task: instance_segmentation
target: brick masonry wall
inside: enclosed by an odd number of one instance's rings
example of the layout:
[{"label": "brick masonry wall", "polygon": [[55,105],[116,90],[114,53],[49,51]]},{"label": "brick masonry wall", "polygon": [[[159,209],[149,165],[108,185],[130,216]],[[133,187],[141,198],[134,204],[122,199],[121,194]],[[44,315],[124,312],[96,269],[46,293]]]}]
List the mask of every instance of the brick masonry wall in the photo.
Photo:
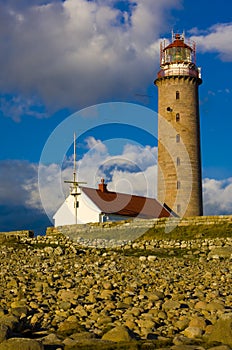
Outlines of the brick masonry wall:
[{"label": "brick masonry wall", "polygon": [[[186,76],[175,76],[158,79],[155,82],[158,87],[158,110],[159,114],[158,121],[158,137],[159,141],[158,146],[158,198],[162,203],[166,203],[171,209],[181,216],[193,216],[202,215],[202,194],[200,140],[198,89],[199,79]],[[175,141],[177,134],[180,135],[180,142]],[[176,92],[179,91],[179,99],[176,99]],[[176,120],[176,114],[179,114],[179,121]],[[177,166],[177,156],[180,162]],[[180,185],[177,189],[177,180]]]}]

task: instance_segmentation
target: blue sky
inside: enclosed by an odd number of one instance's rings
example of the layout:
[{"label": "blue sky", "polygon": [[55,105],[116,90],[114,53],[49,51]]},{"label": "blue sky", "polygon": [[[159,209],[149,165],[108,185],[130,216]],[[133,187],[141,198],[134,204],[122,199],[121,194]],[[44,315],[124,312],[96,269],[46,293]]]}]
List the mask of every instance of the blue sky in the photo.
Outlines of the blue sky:
[{"label": "blue sky", "polygon": [[[72,134],[75,130],[78,134],[77,148],[80,177],[87,179],[89,186],[95,187],[100,177],[104,175],[109,183],[109,188],[146,195],[155,196],[157,142],[145,118],[143,128],[136,128],[139,115],[135,116],[135,123],[127,110],[114,114],[111,110],[111,103],[117,102],[135,104],[154,111],[154,124],[156,123],[157,101],[157,89],[153,84],[159,65],[159,39],[170,39],[172,30],[179,32],[185,31],[186,37],[197,41],[197,65],[201,67],[203,83],[199,88],[200,104],[202,160],[205,214],[232,214],[232,169],[231,154],[232,106],[231,102],[232,90],[232,22],[231,18],[232,4],[229,0],[223,2],[223,6],[216,6],[209,1],[167,0],[136,0],[130,1],[100,0],[90,1],[84,0],[46,1],[12,0],[6,1],[0,0],[0,117],[1,127],[0,148],[0,231],[26,228],[41,232],[51,224],[47,214],[50,218],[69,190],[63,185],[60,194],[56,189],[56,181],[63,183],[63,179],[72,176]],[[42,152],[49,138],[55,134],[61,124],[63,129],[60,137],[67,140],[70,149],[63,155],[59,146],[51,152],[48,164],[42,164],[42,175],[38,184],[38,171]],[[107,106],[105,112],[95,114],[91,106],[100,104]],[[63,122],[75,114],[75,122],[65,130]],[[57,163],[57,155],[62,158],[62,164]]]}]

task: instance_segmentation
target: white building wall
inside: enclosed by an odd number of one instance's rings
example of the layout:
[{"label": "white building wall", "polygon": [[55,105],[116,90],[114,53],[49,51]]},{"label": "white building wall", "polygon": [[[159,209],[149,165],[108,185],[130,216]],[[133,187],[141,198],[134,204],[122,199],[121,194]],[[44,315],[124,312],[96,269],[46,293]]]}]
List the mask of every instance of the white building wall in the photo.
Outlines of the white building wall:
[{"label": "white building wall", "polygon": [[79,196],[78,195],[79,206],[77,210],[78,223],[81,224],[83,224],[93,222],[99,222],[100,214],[101,212],[99,208],[83,193]]},{"label": "white building wall", "polygon": [[[77,197],[79,204],[77,210],[77,224],[84,224],[92,222],[99,222],[100,216],[100,211],[98,207],[83,193]],[[55,227],[59,226],[76,224],[75,212],[74,201],[74,196],[69,195],[61,206],[57,211],[53,217],[54,221],[54,225]]]},{"label": "white building wall", "polygon": [[65,201],[53,216],[54,222],[54,227],[66,225],[75,224],[75,218],[74,205],[73,198],[70,194],[66,199]]}]

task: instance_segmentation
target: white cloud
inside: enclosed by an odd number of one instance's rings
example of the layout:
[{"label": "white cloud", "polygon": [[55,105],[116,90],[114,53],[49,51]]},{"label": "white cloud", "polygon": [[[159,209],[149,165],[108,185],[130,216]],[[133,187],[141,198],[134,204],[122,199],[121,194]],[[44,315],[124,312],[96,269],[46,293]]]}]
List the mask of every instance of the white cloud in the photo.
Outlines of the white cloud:
[{"label": "white cloud", "polygon": [[[153,148],[149,146],[143,147],[139,145],[125,145],[121,154],[111,156],[105,143],[91,137],[86,140],[89,150],[85,153],[82,159],[77,162],[77,169],[78,181],[83,181],[88,183],[84,186],[96,188],[101,178],[105,178],[108,185],[109,190],[147,196],[154,197],[156,192],[156,175],[157,147]],[[68,158],[64,164],[62,172],[60,170],[60,166],[53,164],[48,166],[40,165],[40,171],[39,188],[42,199],[43,205],[47,213],[51,217],[64,200],[69,192],[68,185],[64,184],[64,180],[71,180],[73,177],[73,166]],[[37,206],[37,197],[35,192],[31,191],[31,206]]]},{"label": "white cloud", "polygon": [[93,137],[88,137],[86,140],[87,145],[89,150],[93,149],[94,147],[95,152],[97,151],[101,153],[106,153],[107,151],[107,149],[105,145],[99,140],[97,140]]},{"label": "white cloud", "polygon": [[[90,149],[78,163],[78,171],[81,181],[87,180],[89,187],[96,187],[101,177],[105,177],[108,182],[108,189],[137,194],[147,195],[148,192],[152,196],[154,196],[154,186],[151,186],[150,191],[147,190],[150,182],[155,182],[155,180],[150,181],[152,172],[153,170],[153,177],[156,177],[157,148],[148,146],[144,147],[140,145],[126,144],[123,148],[123,153],[112,156],[110,155],[106,145],[98,140],[96,144],[93,141],[94,137],[90,139],[94,147]],[[114,184],[119,182],[119,177],[120,178],[121,186]],[[121,185],[123,181],[125,185]]]},{"label": "white cloud", "polygon": [[0,190],[0,231],[7,231],[25,229],[33,229],[37,233],[41,234],[44,233],[45,227],[49,226],[49,221],[45,214],[39,197],[37,179],[37,175],[38,165],[26,161],[16,160],[10,160],[6,161],[0,161],[0,181],[1,185]]},{"label": "white cloud", "polygon": [[232,214],[232,178],[222,179],[224,180],[218,180],[206,178],[203,182],[203,187],[204,209],[204,213],[205,215],[228,214]]},{"label": "white cloud", "polygon": [[[106,150],[105,154],[99,150],[94,149],[86,154],[78,163],[78,181],[88,181],[86,186],[96,188],[102,177],[107,180],[109,190],[124,193],[128,193],[156,198],[157,172],[156,155],[157,151],[156,147],[150,149],[134,145],[132,147],[137,156],[137,162],[131,149],[131,145],[124,147],[123,153],[113,157]],[[204,215],[223,215],[232,214],[232,178],[220,180],[205,178],[203,183]],[[46,210],[51,216],[68,194],[68,186],[63,183],[65,179],[72,179],[72,166],[67,167],[62,171],[62,175],[59,174],[57,165],[54,164],[44,167],[44,181],[40,185],[40,190],[46,199]],[[32,205],[32,207],[41,208],[35,186],[33,192],[28,186],[27,203]],[[63,197],[57,195],[57,183],[60,182],[63,189]]]},{"label": "white cloud", "polygon": [[[28,221],[31,213],[38,215],[42,215],[44,208],[50,219],[69,193],[69,185],[64,183],[64,180],[71,180],[73,175],[73,168],[69,159],[61,173],[60,166],[56,164],[44,165],[40,165],[40,177],[38,185],[38,165],[23,161],[1,161],[0,166],[1,170],[0,175],[1,186],[0,191],[0,204],[2,213],[7,207],[7,215],[0,220],[0,226],[4,219],[4,224],[21,222],[23,218],[16,218],[19,207],[26,211],[25,217]],[[98,140],[95,147],[84,155],[84,156],[78,163],[77,169],[79,181],[88,181],[86,186],[96,188],[101,178],[105,177],[107,181],[109,190],[146,196],[151,197],[156,197],[157,170],[156,157],[157,149],[138,145],[126,145],[121,153],[115,156],[111,157],[105,144],[99,148],[100,141]],[[232,178],[218,180],[206,178],[203,182],[204,215],[215,215],[232,214]],[[40,194],[43,200],[41,204]]]},{"label": "white cloud", "polygon": [[37,165],[26,161],[14,160],[6,160],[4,161],[0,161],[0,181],[1,185],[0,190],[0,201],[1,205],[12,205],[14,206],[25,205],[27,201],[30,197],[30,192],[28,192],[26,186],[28,181],[36,184],[37,170]]},{"label": "white cloud", "polygon": [[147,168],[153,164],[157,164],[157,147],[145,146],[145,147],[137,145],[131,144],[125,144],[122,156],[129,160],[134,162],[142,170]]},{"label": "white cloud", "polygon": [[[102,177],[106,179],[109,190],[152,197],[156,197],[157,169],[157,148],[148,146],[144,147],[134,144],[126,144],[121,153],[111,156],[105,143],[91,137],[86,141],[90,149],[77,164],[78,181],[87,181],[86,186],[96,188]],[[0,194],[0,202],[2,205],[21,206],[31,209],[43,210],[43,206],[46,211],[51,217],[69,193],[69,185],[64,183],[64,180],[71,180],[73,176],[73,168],[72,159],[67,159],[64,164],[62,172],[58,164],[40,165],[40,177],[38,186],[38,165],[23,161],[2,161],[0,165],[1,169],[0,176],[1,185]],[[203,181],[204,215],[232,214],[232,178],[220,180],[206,178]],[[40,194],[44,200],[41,204]]]},{"label": "white cloud", "polygon": [[44,166],[41,166],[41,176],[43,180],[40,187],[38,181],[38,164],[27,162],[29,161],[16,160],[0,161],[0,181],[1,185],[0,190],[0,206],[23,207],[29,210],[33,209],[44,210],[41,202],[39,190],[44,194],[46,193],[50,199],[50,205],[48,209],[50,211],[55,211],[63,200],[63,198],[57,196],[57,183],[59,182],[63,183],[64,178],[69,180],[72,175],[72,167],[63,170],[62,175],[59,171],[59,166],[56,164],[52,164]]},{"label": "white cloud", "polygon": [[[104,153],[100,150],[94,148],[83,157],[78,163],[77,169],[79,174],[78,181],[88,181],[86,186],[96,188],[102,177],[107,178],[108,190],[139,195],[156,198],[157,174],[157,168],[156,159],[157,147],[150,148],[133,145],[126,145],[122,153],[112,158],[106,148]],[[71,165],[67,166],[60,175],[58,165],[52,164],[43,168],[44,175],[42,184],[40,182],[40,190],[46,201],[46,210],[51,216],[68,194],[68,185],[64,185],[64,180],[71,179],[73,170]],[[205,178],[203,183],[204,215],[221,215],[232,214],[232,178],[220,180]],[[34,208],[41,208],[40,200],[38,196],[37,187],[34,185],[30,185],[33,187],[23,188],[28,190],[26,203]],[[57,183],[60,183],[63,190],[63,196],[57,196]],[[137,156],[137,162],[131,149],[132,147]],[[35,183],[32,178],[30,184]]]},{"label": "white cloud", "polygon": [[232,49],[231,45],[232,29],[232,23],[221,23],[213,26],[208,29],[208,31],[203,34],[195,28],[193,32],[195,35],[192,36],[192,40],[196,41],[197,45],[199,51],[206,52],[217,52],[219,56],[222,61],[232,61]]},{"label": "white cloud", "polygon": [[[60,165],[56,164],[51,164],[47,165],[39,164],[39,179],[37,187],[37,191],[31,192],[30,201],[31,206],[34,207],[43,208],[53,223],[52,219],[53,215],[69,194],[71,184],[65,183],[65,181],[69,181],[73,180],[73,164],[68,161],[67,164],[69,165],[62,169],[61,170]],[[78,181],[84,181],[79,178],[78,176]],[[37,202],[38,196],[39,193],[39,199]]]},{"label": "white cloud", "polygon": [[132,172],[119,170],[115,170],[112,175],[112,181],[108,184],[109,189],[117,192],[126,193],[144,196],[154,198],[156,197],[156,193],[157,171],[157,165],[152,165],[142,171],[136,172]]},{"label": "white cloud", "polygon": [[42,1],[30,2],[25,0],[21,3],[21,7],[14,1],[0,2],[0,30],[1,34],[0,49],[5,54],[0,57],[0,89],[6,93],[14,91],[27,96],[31,94],[37,95],[49,106],[55,108],[66,107],[77,108],[100,102],[132,96],[152,82],[156,70],[154,65],[156,61],[158,70],[159,40],[160,34],[164,29],[172,9],[179,6],[181,0],[142,0],[134,0],[131,4],[129,11],[119,9],[114,6],[117,1],[96,1],[78,0],[52,1],[48,2]]},{"label": "white cloud", "polygon": [[30,97],[26,98],[22,96],[18,95],[15,95],[8,94],[0,96],[0,111],[5,117],[12,118],[15,122],[19,122],[21,121],[21,117],[22,115],[31,116],[38,118],[44,118],[48,117],[48,115],[45,111],[45,107],[34,97]]}]

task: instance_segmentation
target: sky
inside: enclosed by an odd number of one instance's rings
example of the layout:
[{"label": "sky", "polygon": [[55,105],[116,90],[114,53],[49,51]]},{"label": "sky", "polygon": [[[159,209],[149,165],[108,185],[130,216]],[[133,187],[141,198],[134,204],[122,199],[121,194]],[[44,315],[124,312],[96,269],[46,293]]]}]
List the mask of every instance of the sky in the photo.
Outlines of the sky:
[{"label": "sky", "polygon": [[203,83],[199,88],[202,159],[204,215],[232,214],[232,164],[231,160],[232,138],[232,100],[232,2],[225,0],[222,6],[212,6],[212,1],[166,0],[63,0],[7,0],[0,0],[0,122],[1,127],[0,150],[0,231],[31,229],[38,233],[44,233],[46,227],[52,225],[52,216],[70,191],[63,181],[72,178],[73,156],[73,135],[75,131],[77,140],[77,168],[79,181],[86,181],[89,187],[96,187],[101,177],[105,177],[110,190],[156,197],[157,161],[157,88],[153,83],[159,68],[159,54],[160,40],[171,40],[172,29],[175,33],[185,33],[185,37],[196,41],[197,66],[201,67]]}]

